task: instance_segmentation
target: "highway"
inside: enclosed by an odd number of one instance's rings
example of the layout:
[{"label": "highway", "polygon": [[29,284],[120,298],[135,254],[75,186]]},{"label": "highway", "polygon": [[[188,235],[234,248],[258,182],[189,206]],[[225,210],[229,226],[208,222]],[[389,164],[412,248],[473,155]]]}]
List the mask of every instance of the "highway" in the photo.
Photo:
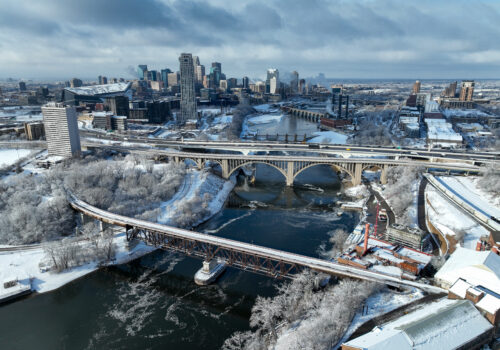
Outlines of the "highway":
[{"label": "highway", "polygon": [[477,162],[500,161],[500,152],[490,152],[456,151],[441,149],[435,149],[427,150],[419,148],[402,148],[375,146],[340,145],[326,144],[319,144],[289,143],[262,141],[235,142],[229,141],[208,141],[186,140],[168,140],[156,138],[140,136],[122,135],[115,135],[111,136],[101,133],[85,131],[81,131],[82,136],[95,143],[98,140],[92,140],[92,138],[110,141],[125,141],[144,144],[150,147],[165,147],[183,149],[225,151],[229,151],[240,152],[246,154],[250,152],[300,152],[315,153],[329,155],[357,156],[364,155],[368,156],[403,157],[409,157],[417,159],[428,159],[432,158],[453,159],[465,161]]},{"label": "highway", "polygon": [[70,204],[75,210],[104,222],[114,225],[141,230],[145,230],[165,235],[173,239],[182,239],[210,245],[259,257],[281,261],[305,267],[320,272],[335,275],[371,281],[398,286],[414,287],[430,293],[442,293],[445,291],[438,287],[413,281],[406,280],[372,271],[361,269],[346,265],[342,265],[335,262],[329,261],[247,243],[229,239],[168,226],[116,214],[94,207],[70,194]]}]

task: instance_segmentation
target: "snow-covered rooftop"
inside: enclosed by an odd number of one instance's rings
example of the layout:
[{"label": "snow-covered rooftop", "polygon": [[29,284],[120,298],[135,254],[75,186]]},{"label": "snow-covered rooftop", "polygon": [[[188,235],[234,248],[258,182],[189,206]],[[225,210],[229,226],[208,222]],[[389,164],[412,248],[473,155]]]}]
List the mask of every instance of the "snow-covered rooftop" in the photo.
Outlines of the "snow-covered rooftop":
[{"label": "snow-covered rooftop", "polygon": [[443,299],[429,304],[396,320],[379,327],[364,335],[345,343],[345,345],[355,348],[370,350],[401,349],[453,349],[461,347],[477,337],[488,331],[493,327],[468,300],[458,300]]},{"label": "snow-covered rooftop", "polygon": [[458,247],[455,251],[436,274],[434,278],[445,285],[452,286],[460,277],[472,285],[484,287],[500,295],[500,256],[490,251],[482,251],[480,252],[460,247]]},{"label": "snow-covered rooftop", "polygon": [[500,299],[490,294],[486,294],[476,305],[479,309],[483,310],[491,314],[496,314],[497,311],[500,310]]},{"label": "snow-covered rooftop", "polygon": [[131,87],[131,83],[125,83],[121,82],[123,83],[119,83],[100,85],[87,86],[75,88],[64,88],[68,91],[74,93],[78,95],[84,95],[89,96],[107,94],[125,92]]}]

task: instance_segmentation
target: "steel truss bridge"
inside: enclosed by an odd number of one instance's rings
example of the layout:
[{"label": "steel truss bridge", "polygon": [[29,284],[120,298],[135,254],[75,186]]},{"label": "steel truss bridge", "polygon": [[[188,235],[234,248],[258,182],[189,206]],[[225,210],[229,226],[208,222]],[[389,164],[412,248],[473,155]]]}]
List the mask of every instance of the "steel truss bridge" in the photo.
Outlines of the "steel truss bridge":
[{"label": "steel truss bridge", "polygon": [[406,280],[376,272],[339,264],[334,262],[306,256],[248,243],[182,229],[115,214],[95,207],[70,194],[70,204],[72,208],[84,215],[112,225],[116,225],[125,228],[128,240],[139,239],[150,245],[164,249],[178,252],[210,261],[215,258],[223,259],[230,265],[244,270],[267,275],[276,278],[290,278],[304,269],[311,269],[315,271],[337,276],[372,281],[399,287],[415,287],[430,293],[444,293],[441,288],[413,281]]},{"label": "steel truss bridge", "polygon": [[348,174],[353,185],[360,185],[363,171],[369,169],[376,169],[381,170],[380,182],[384,184],[387,180],[387,171],[389,167],[398,166],[420,166],[430,169],[450,170],[477,173],[482,172],[485,168],[469,164],[443,162],[427,160],[400,159],[391,159],[372,157],[352,157],[348,158],[311,155],[292,156],[286,155],[256,155],[182,152],[152,148],[134,147],[126,147],[118,145],[86,144],[87,148],[105,148],[125,152],[141,154],[148,156],[162,157],[174,162],[182,162],[186,160],[192,160],[200,170],[210,164],[217,163],[221,168],[223,177],[227,179],[236,171],[244,166],[259,163],[266,164],[276,169],[284,176],[287,186],[292,186],[295,178],[303,171],[313,166],[320,165],[329,165],[337,171]]}]

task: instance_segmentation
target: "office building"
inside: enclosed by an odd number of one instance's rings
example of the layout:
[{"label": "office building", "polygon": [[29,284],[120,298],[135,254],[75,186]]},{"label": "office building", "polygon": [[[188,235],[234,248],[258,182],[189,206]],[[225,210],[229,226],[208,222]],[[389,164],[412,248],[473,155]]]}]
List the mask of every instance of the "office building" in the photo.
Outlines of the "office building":
[{"label": "office building", "polygon": [[[275,94],[276,94],[279,89],[280,84],[279,77],[279,73],[278,69],[268,69],[267,71],[266,86],[266,93]],[[273,90],[271,87],[271,80],[273,80],[274,78],[273,85]]]},{"label": "office building", "polygon": [[172,73],[168,73],[168,86],[174,86],[179,85],[180,80],[180,76],[179,72],[176,72]]},{"label": "office building", "polygon": [[292,94],[297,94],[299,89],[299,75],[297,71],[293,71],[292,74],[292,78],[290,83],[290,87]]},{"label": "office building", "polygon": [[203,84],[203,82],[205,75],[205,66],[203,65],[199,65],[197,66],[196,67],[196,72],[195,70],[196,79],[199,84]]},{"label": "office building", "polygon": [[82,86],[83,85],[82,80],[81,80],[77,78],[72,78],[70,81],[70,87],[73,88],[77,88]]},{"label": "office building", "polygon": [[113,115],[122,116],[128,116],[129,112],[129,98],[125,96],[114,96],[110,97],[107,97],[105,101],[105,106],[107,110],[112,111]]},{"label": "office building", "polygon": [[19,91],[26,91],[26,83],[21,81],[20,83],[19,81]]},{"label": "office building", "polygon": [[143,80],[145,80],[147,77],[147,73],[146,73],[148,69],[147,70],[147,65],[138,65],[137,70],[137,75],[138,79]]},{"label": "office building", "polygon": [[180,106],[181,112],[179,115],[178,122],[184,124],[188,119],[197,119],[197,111],[195,91],[195,79],[192,55],[188,53],[182,53],[179,58],[180,66],[181,94],[181,102]]},{"label": "office building", "polygon": [[92,114],[93,118],[92,120],[92,124],[95,129],[110,130],[112,129],[111,122],[111,117],[113,116],[113,112],[95,111]]},{"label": "office building", "polygon": [[163,86],[166,87],[168,86],[168,74],[172,73],[172,71],[170,69],[166,68],[161,70],[161,81],[163,82]]},{"label": "office building", "polygon": [[103,76],[98,76],[98,81],[99,85],[103,85],[108,83],[108,81],[107,77]]},{"label": "office building", "polygon": [[223,91],[224,91],[224,92],[228,90],[228,81],[226,80],[220,80],[219,88]]},{"label": "office building", "polygon": [[242,85],[243,89],[249,89],[249,78],[246,76],[242,78]]},{"label": "office building", "polygon": [[228,89],[232,89],[237,87],[238,83],[237,85],[237,79],[235,78],[228,78],[230,79],[226,79],[227,83],[227,85]]},{"label": "office building", "polygon": [[79,154],[81,151],[80,139],[77,122],[76,109],[72,107],[65,106],[61,103],[52,102],[42,107],[42,111],[48,150],[48,155],[53,156],[70,157]]},{"label": "office building", "polygon": [[299,82],[298,93],[300,94],[304,94],[305,87],[306,83],[305,79],[300,79]]},{"label": "office building", "polygon": [[420,93],[421,85],[420,81],[418,79],[413,85],[412,92],[413,94],[417,94]]},{"label": "office building", "polygon": [[27,141],[28,140],[37,140],[42,139],[45,137],[45,133],[44,124],[41,122],[36,122],[28,123],[24,122],[24,128]]},{"label": "office building", "polygon": [[475,83],[473,80],[465,80],[463,81],[462,81],[459,99],[461,101],[472,101]]}]

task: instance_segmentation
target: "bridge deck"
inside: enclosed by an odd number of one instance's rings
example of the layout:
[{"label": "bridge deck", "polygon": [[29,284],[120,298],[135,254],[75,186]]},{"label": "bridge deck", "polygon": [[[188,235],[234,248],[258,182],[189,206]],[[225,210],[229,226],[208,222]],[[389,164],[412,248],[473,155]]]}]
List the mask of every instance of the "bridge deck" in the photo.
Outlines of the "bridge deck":
[{"label": "bridge deck", "polygon": [[431,293],[443,293],[442,289],[437,287],[412,281],[405,280],[375,272],[356,268],[329,261],[274,249],[248,243],[233,240],[159,224],[115,214],[109,212],[95,207],[72,196],[70,200],[71,206],[76,210],[102,221],[128,228],[152,231],[156,233],[163,234],[173,238],[186,239],[191,241],[205,243],[232,251],[241,252],[254,256],[297,265],[333,275],[345,276],[359,279],[368,280],[391,285],[415,287]]}]

